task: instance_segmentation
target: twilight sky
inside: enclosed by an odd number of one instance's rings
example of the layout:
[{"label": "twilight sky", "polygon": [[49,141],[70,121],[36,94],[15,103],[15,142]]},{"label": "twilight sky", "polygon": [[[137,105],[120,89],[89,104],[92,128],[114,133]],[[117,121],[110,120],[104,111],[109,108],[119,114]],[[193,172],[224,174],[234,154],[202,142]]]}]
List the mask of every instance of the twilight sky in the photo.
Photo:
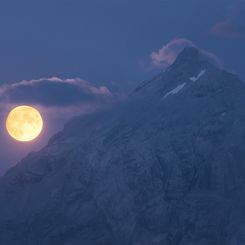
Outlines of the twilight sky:
[{"label": "twilight sky", "polygon": [[[45,144],[51,135],[62,128],[64,122],[74,114],[92,112],[102,105],[113,103],[113,97],[121,96],[142,81],[148,79],[170,64],[184,46],[196,46],[202,49],[205,54],[218,65],[238,74],[245,80],[244,58],[245,50],[245,0],[112,0],[44,0],[40,1],[26,0],[2,0],[0,6],[0,160],[0,174],[19,160],[30,151],[38,149]],[[26,144],[15,142],[6,135],[4,123],[7,111],[12,107],[23,103],[33,105],[39,108],[45,119],[45,129],[42,136],[37,141]]]}]

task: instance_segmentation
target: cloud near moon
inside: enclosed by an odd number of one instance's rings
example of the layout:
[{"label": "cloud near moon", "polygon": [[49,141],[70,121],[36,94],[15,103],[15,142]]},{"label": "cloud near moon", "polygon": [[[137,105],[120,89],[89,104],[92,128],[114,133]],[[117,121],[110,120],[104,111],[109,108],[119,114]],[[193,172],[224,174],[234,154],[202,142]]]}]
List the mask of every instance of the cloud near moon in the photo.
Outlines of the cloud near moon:
[{"label": "cloud near moon", "polygon": [[11,103],[16,104],[20,103],[29,104],[37,104],[42,106],[51,107],[53,106],[58,107],[74,106],[84,104],[89,104],[106,103],[107,100],[111,99],[112,94],[108,88],[104,86],[97,87],[86,81],[78,78],[74,79],[62,79],[55,77],[47,78],[35,80],[23,81],[11,84],[5,85],[0,86],[0,101],[7,103]]}]

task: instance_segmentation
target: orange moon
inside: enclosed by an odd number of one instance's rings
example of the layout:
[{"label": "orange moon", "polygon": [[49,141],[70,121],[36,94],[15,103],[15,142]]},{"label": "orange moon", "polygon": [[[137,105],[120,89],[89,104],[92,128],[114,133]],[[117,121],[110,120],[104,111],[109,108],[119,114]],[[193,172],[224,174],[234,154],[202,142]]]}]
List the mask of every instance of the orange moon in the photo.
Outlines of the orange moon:
[{"label": "orange moon", "polygon": [[13,108],[9,113],[6,120],[6,128],[8,132],[11,137],[18,141],[26,142],[31,141],[38,137],[41,132],[43,128],[43,121],[41,116],[38,110],[30,106],[29,106],[24,105]]}]

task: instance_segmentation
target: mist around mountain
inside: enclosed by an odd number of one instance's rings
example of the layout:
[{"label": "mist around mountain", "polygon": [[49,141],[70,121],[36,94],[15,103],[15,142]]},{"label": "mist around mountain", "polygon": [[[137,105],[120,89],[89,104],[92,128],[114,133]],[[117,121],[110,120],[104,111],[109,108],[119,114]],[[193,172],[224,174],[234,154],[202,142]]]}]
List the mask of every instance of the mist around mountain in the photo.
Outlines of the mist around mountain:
[{"label": "mist around mountain", "polygon": [[185,48],[169,68],[151,80],[142,83],[130,94],[127,100],[112,109],[86,116],[75,118],[66,125],[63,131],[52,137],[47,146],[40,151],[31,153],[3,176],[0,180],[0,244],[9,245],[161,245],[245,245],[245,83],[236,76],[211,64],[194,48]]}]

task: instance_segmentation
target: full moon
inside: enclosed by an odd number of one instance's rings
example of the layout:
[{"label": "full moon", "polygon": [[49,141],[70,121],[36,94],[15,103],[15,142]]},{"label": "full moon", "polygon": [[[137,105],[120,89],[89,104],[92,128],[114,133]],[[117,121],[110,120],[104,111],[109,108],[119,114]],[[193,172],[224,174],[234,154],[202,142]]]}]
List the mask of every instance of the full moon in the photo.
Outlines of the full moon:
[{"label": "full moon", "polygon": [[7,117],[6,124],[6,128],[10,136],[16,140],[19,141],[25,142],[30,141],[38,137],[38,136],[41,132],[43,127],[43,121],[39,111],[34,108],[30,106],[23,105],[21,106],[15,107],[15,108],[11,110]]}]

